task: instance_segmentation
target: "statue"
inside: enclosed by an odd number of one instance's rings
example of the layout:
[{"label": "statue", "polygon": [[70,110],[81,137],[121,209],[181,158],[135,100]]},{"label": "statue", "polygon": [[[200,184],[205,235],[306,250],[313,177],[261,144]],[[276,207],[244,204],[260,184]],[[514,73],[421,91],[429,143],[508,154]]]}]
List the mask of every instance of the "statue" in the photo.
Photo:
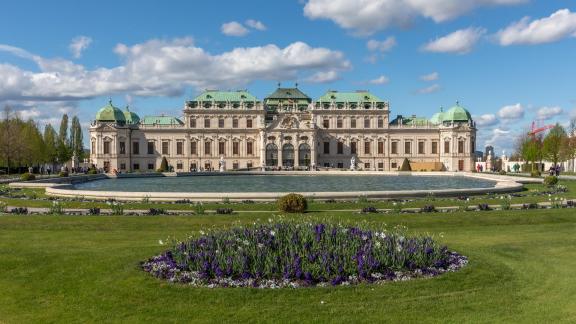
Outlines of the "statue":
[{"label": "statue", "polygon": [[356,155],[352,155],[350,165],[350,169],[351,171],[355,171],[356,169]]},{"label": "statue", "polygon": [[219,170],[220,172],[224,172],[225,170],[225,161],[223,156],[220,157],[219,166]]}]

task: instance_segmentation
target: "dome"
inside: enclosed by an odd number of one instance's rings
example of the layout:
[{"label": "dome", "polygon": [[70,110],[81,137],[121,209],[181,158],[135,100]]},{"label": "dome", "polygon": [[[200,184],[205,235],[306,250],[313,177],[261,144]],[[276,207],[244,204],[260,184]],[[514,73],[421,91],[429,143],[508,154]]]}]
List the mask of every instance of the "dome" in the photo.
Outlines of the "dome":
[{"label": "dome", "polygon": [[436,125],[441,124],[443,120],[443,117],[444,113],[442,112],[437,112],[431,117],[430,122],[431,124]]},{"label": "dome", "polygon": [[96,121],[103,122],[108,122],[125,123],[126,119],[124,113],[118,108],[113,106],[111,99],[108,104],[99,110],[96,115]]},{"label": "dome", "polygon": [[457,102],[455,106],[454,106],[444,113],[443,114],[442,122],[467,122],[471,120],[472,120],[472,118],[469,112]]},{"label": "dome", "polygon": [[139,116],[135,113],[130,111],[128,106],[127,105],[124,112],[123,112],[125,119],[126,124],[135,125],[139,124],[140,120]]}]

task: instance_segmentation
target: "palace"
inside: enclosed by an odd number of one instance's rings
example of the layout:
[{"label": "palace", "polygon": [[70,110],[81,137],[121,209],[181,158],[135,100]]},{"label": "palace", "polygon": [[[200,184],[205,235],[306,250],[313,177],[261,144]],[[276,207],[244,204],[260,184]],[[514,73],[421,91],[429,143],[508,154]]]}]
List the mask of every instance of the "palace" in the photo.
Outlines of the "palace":
[{"label": "palace", "polygon": [[399,169],[406,157],[414,170],[472,171],[474,167],[476,128],[469,112],[458,104],[446,111],[441,111],[428,118],[398,115],[390,121],[389,103],[366,91],[347,92],[329,91],[314,101],[299,89],[279,87],[262,101],[246,91],[222,91],[208,90],[185,104],[182,117],[160,116],[147,116],[142,119],[128,108],[123,111],[110,102],[98,111],[90,127],[90,163],[108,172],[115,170],[122,172],[143,172],[156,170],[164,157],[175,172],[219,169],[221,165],[224,170],[275,169],[289,169],[304,170],[322,168],[393,171]]}]

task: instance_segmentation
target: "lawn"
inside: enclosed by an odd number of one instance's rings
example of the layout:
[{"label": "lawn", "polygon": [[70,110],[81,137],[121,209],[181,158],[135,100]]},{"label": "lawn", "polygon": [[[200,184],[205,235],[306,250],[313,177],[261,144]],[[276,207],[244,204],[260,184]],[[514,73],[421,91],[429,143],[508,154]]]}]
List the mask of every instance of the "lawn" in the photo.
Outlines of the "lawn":
[{"label": "lawn", "polygon": [[238,322],[243,321],[316,322],[320,321],[351,322],[576,322],[576,279],[573,272],[576,267],[576,213],[573,208],[523,211],[385,215],[360,215],[349,212],[324,212],[321,216],[335,220],[365,220],[385,223],[390,227],[399,224],[407,225],[411,232],[442,234],[438,239],[470,258],[470,264],[462,271],[435,278],[383,284],[343,287],[266,290],[251,289],[195,288],[170,284],[155,279],[138,269],[138,262],[164,250],[157,242],[169,236],[184,237],[202,228],[213,226],[228,226],[237,221],[248,222],[269,217],[261,213],[226,216],[7,216],[0,216],[0,322]]}]

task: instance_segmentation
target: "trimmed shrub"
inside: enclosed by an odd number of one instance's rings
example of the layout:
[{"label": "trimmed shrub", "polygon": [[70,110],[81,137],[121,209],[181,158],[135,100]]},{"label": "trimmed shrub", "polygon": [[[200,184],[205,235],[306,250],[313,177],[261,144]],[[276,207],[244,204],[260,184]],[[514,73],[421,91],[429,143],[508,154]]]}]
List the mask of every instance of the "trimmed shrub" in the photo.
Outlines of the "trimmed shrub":
[{"label": "trimmed shrub", "polygon": [[98,173],[96,169],[95,168],[91,168],[93,169],[88,170],[87,174],[93,175]]},{"label": "trimmed shrub", "polygon": [[69,173],[65,171],[61,171],[59,174],[59,177],[68,177],[69,175]]},{"label": "trimmed shrub", "polygon": [[478,210],[483,211],[487,211],[491,210],[491,209],[489,205],[485,203],[482,203],[478,205]]},{"label": "trimmed shrub", "polygon": [[551,187],[557,184],[558,182],[558,177],[554,176],[546,176],[544,179],[544,185]]},{"label": "trimmed shrub", "polygon": [[20,179],[23,181],[31,181],[36,179],[35,175],[33,174],[27,173],[25,173],[21,175]]},{"label": "trimmed shrub", "polygon": [[216,214],[231,214],[233,213],[233,209],[231,208],[217,208],[216,210]]},{"label": "trimmed shrub", "polygon": [[89,208],[88,213],[90,215],[100,215],[101,209],[97,207],[91,207],[93,208]]},{"label": "trimmed shrub", "polygon": [[532,171],[530,175],[532,177],[539,177],[541,176],[541,172],[536,170],[534,171]]},{"label": "trimmed shrub", "polygon": [[437,211],[434,206],[435,205],[426,205],[421,208],[421,212],[426,213],[436,212]]},{"label": "trimmed shrub", "polygon": [[165,156],[164,158],[163,156],[160,167],[158,170],[158,172],[168,172],[168,162]]},{"label": "trimmed shrub", "polygon": [[9,213],[21,215],[25,215],[28,214],[28,209],[25,207],[18,207],[16,208],[12,208]]},{"label": "trimmed shrub", "polygon": [[163,209],[161,208],[150,208],[147,214],[148,215],[153,215],[151,216],[158,215],[164,215],[168,213]]},{"label": "trimmed shrub", "polygon": [[282,197],[277,200],[277,206],[279,211],[291,213],[302,213],[306,211],[307,207],[307,202],[303,195],[292,193]]},{"label": "trimmed shrub", "polygon": [[412,171],[409,161],[406,157],[403,161],[403,162],[401,166],[400,171]]},{"label": "trimmed shrub", "polygon": [[361,209],[361,213],[377,213],[378,211],[376,207],[372,206],[369,206],[365,207]]},{"label": "trimmed shrub", "polygon": [[501,175],[505,175],[508,173],[504,170],[500,170],[499,173]]}]

